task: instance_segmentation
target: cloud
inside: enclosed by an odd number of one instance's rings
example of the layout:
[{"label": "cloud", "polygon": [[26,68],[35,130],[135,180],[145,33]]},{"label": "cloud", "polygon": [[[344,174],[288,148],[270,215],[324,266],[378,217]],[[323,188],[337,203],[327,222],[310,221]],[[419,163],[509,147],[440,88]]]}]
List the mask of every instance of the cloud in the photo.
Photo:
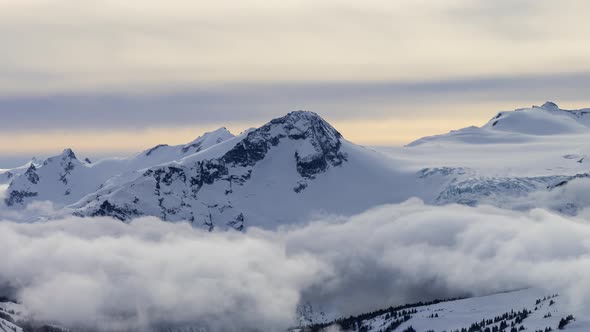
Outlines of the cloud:
[{"label": "cloud", "polygon": [[[368,117],[391,126],[375,139],[366,128],[362,134],[343,132],[362,144],[403,144],[421,137],[480,122],[499,110],[540,103],[548,99],[582,106],[587,97],[590,47],[586,41],[590,26],[584,15],[587,4],[576,1],[480,1],[456,0],[447,2],[425,1],[284,1],[273,3],[249,0],[237,4],[223,0],[213,4],[146,1],[100,1],[94,6],[63,0],[0,2],[0,36],[5,46],[0,54],[0,140],[15,143],[0,145],[2,159],[24,160],[23,154],[49,154],[64,148],[59,142],[67,138],[90,153],[103,152],[112,146],[116,153],[136,151],[138,144],[127,144],[124,138],[114,146],[111,139],[97,148],[95,138],[104,131],[112,138],[147,128],[170,132],[186,124],[210,128],[211,124],[246,128],[253,122],[258,124],[295,109],[307,109],[325,115],[328,120],[354,122]],[[431,126],[439,126],[433,131],[406,130],[408,123],[398,119],[427,117]],[[171,142],[175,135],[169,135],[154,144]],[[443,119],[454,119],[454,124],[440,125]],[[80,132],[94,128],[87,137]]]},{"label": "cloud", "polygon": [[477,2],[462,0],[444,2],[422,1],[284,1],[273,3],[251,0],[237,3],[225,0],[207,4],[173,1],[165,4],[155,1],[130,1],[123,3],[105,0],[89,6],[70,1],[52,0],[48,1],[27,1],[23,4],[0,3],[0,35],[6,46],[0,56],[0,90],[9,94],[21,94],[33,91],[40,94],[90,90],[143,91],[150,88],[167,89],[204,82],[269,81],[378,80],[423,80],[519,73],[545,73],[590,70],[587,61],[590,49],[585,41],[590,27],[584,17],[589,5],[576,0],[555,2],[547,0]]},{"label": "cloud", "polygon": [[[360,120],[385,117],[408,118],[442,117],[441,112],[449,116],[476,112],[472,106],[502,101],[510,109],[527,106],[531,103],[540,104],[547,100],[577,102],[587,100],[583,88],[590,84],[590,72],[573,73],[522,75],[514,74],[492,77],[481,76],[468,79],[450,79],[430,81],[399,81],[391,80],[378,82],[347,80],[336,81],[260,82],[226,84],[222,86],[195,86],[146,94],[129,94],[121,90],[109,93],[92,92],[37,96],[33,95],[0,97],[0,114],[3,118],[0,128],[11,133],[35,129],[46,131],[53,129],[98,129],[105,130],[153,127],[156,122],[162,127],[183,126],[189,123],[202,125],[247,122],[264,122],[293,110],[304,109],[315,111],[331,120]],[[499,109],[489,109],[490,114],[478,114],[488,117]],[[563,104],[564,108],[580,106]],[[471,107],[454,111],[458,107]]]},{"label": "cloud", "polygon": [[565,185],[554,188],[549,191],[540,191],[534,192],[527,196],[514,201],[515,206],[529,208],[532,206],[540,207],[544,207],[564,213],[573,215],[578,214],[583,217],[590,216],[590,198],[587,194],[590,189],[590,179],[586,178],[572,179]]},{"label": "cloud", "polygon": [[272,240],[261,234],[246,236],[236,233],[210,234],[192,229],[186,224],[171,225],[149,218],[136,221],[130,225],[107,219],[85,220],[72,219],[32,225],[28,224],[1,223],[2,235],[1,251],[10,254],[1,260],[0,279],[20,289],[19,298],[29,309],[37,319],[55,320],[71,326],[84,325],[97,326],[101,329],[128,329],[145,330],[162,322],[177,324],[200,323],[214,331],[247,329],[255,327],[265,330],[272,330],[291,320],[299,299],[298,289],[304,288],[322,269],[312,256],[287,257],[281,242]]},{"label": "cloud", "polygon": [[64,213],[56,210],[52,201],[31,201],[24,209],[19,209],[7,208],[4,201],[8,185],[2,185],[0,188],[0,220],[6,219],[7,220],[11,220],[17,222],[27,222],[39,220],[40,216],[57,216]]},{"label": "cloud", "polygon": [[6,191],[8,187],[8,184],[2,184],[4,185],[0,185],[0,201],[2,201],[6,196]]},{"label": "cloud", "polygon": [[462,206],[429,206],[413,199],[402,204],[381,206],[352,217],[322,217],[304,226],[289,226],[273,231],[250,228],[245,233],[229,232],[208,233],[183,224],[163,223],[154,218],[139,219],[127,224],[108,219],[82,219],[72,218],[36,224],[0,223],[0,252],[5,253],[0,260],[0,284],[8,283],[16,289],[19,298],[37,318],[57,321],[70,325],[90,325],[105,329],[130,329],[143,330],[167,324],[203,326],[213,331],[250,330],[275,330],[293,325],[297,306],[303,303],[310,303],[329,312],[344,315],[366,311],[395,304],[452,296],[478,295],[526,287],[539,287],[561,293],[571,306],[572,312],[590,305],[590,287],[587,282],[590,264],[590,225],[585,218],[569,218],[538,209],[527,212],[516,212],[485,206],[474,208]]}]

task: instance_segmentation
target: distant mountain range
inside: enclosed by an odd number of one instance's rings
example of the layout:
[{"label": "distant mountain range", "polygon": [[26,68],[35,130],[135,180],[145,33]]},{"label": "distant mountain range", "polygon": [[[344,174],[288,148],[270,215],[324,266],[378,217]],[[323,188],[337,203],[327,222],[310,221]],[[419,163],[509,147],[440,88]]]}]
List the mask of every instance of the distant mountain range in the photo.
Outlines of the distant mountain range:
[{"label": "distant mountain range", "polygon": [[[546,143],[549,138],[554,146],[577,136],[590,135],[590,109],[570,111],[561,109],[554,103],[548,102],[541,106],[499,113],[482,127],[469,127],[446,134],[422,138],[395,153],[376,151],[349,142],[332,126],[315,113],[302,111],[293,112],[236,136],[224,128],[204,134],[192,142],[177,146],[159,145],[128,158],[110,158],[94,162],[79,159],[71,149],[65,149],[62,154],[18,168],[0,172],[0,181],[9,184],[4,201],[9,208],[19,209],[36,200],[50,200],[61,213],[82,216],[109,216],[125,221],[142,216],[155,216],[167,221],[187,220],[197,227],[242,229],[249,226],[275,227],[281,224],[303,222],[316,213],[354,214],[380,204],[401,202],[411,197],[418,197],[431,204],[456,203],[474,205],[482,203],[520,209],[536,207],[529,196],[534,193],[561,190],[572,181],[580,181],[590,176],[585,169],[585,153],[578,148],[570,153],[562,146],[562,156],[542,157],[544,167],[520,174],[502,174],[482,171],[487,167],[464,165],[452,156],[475,145],[481,147],[468,158],[475,159],[487,151],[501,159],[490,162],[499,169],[505,164],[502,156],[515,144]],[[557,201],[551,208],[569,214],[574,214],[585,205],[575,201]],[[419,158],[420,162],[409,162],[411,158]]]}]

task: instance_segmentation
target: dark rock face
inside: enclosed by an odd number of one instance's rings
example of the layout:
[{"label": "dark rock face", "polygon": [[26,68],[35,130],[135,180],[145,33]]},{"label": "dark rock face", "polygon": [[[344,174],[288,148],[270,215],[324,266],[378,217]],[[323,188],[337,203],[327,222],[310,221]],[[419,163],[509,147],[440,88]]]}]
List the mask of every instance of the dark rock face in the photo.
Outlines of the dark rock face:
[{"label": "dark rock face", "polygon": [[9,195],[5,200],[5,204],[8,206],[13,206],[16,204],[21,204],[24,202],[25,198],[34,197],[38,195],[39,194],[35,192],[25,191],[10,191]]},{"label": "dark rock face", "polygon": [[149,156],[155,151],[163,147],[169,146],[166,144],[160,144],[152,148],[147,151],[146,151],[145,155],[148,156]]},{"label": "dark rock face", "polygon": [[424,179],[429,177],[436,176],[455,176],[464,175],[467,173],[465,169],[461,168],[453,167],[436,167],[434,168],[424,168],[417,172],[418,178]]},{"label": "dark rock face", "polygon": [[244,228],[244,216],[241,212],[234,220],[230,220],[228,223],[228,226],[230,226],[235,229],[239,231],[242,231]]},{"label": "dark rock face", "polygon": [[224,161],[233,165],[250,166],[263,159],[270,148],[279,144],[280,140],[286,137],[292,140],[308,140],[314,151],[305,155],[296,152],[294,156],[298,173],[305,178],[312,179],[319,173],[326,171],[329,166],[338,166],[347,160],[347,156],[340,151],[342,135],[317,115],[310,112],[297,111],[290,113],[284,117],[276,119],[255,131],[251,132],[242,142],[238,144],[223,157]]},{"label": "dark rock face", "polygon": [[61,166],[62,164],[63,168],[63,173],[60,173],[60,181],[67,186],[68,182],[67,176],[74,170],[75,166],[71,159],[67,159],[69,160],[62,160]]},{"label": "dark rock face", "polygon": [[198,142],[196,143],[184,146],[181,150],[183,154],[187,152],[191,149],[195,149],[195,152],[197,152],[201,150],[202,143],[200,142]]},{"label": "dark rock face", "polygon": [[32,163],[25,173],[25,175],[29,182],[30,182],[33,184],[37,184],[39,181],[39,177],[37,173],[36,172],[36,168]]},{"label": "dark rock face", "polygon": [[321,151],[325,152],[312,158],[301,158],[298,153],[295,153],[295,157],[297,168],[298,173],[304,178],[313,179],[319,173],[325,172],[328,169],[329,165],[335,166],[339,166],[345,161],[347,161],[347,157],[343,154],[333,152],[338,150],[336,148],[335,150]]},{"label": "dark rock face", "polygon": [[[89,215],[94,217],[99,216],[107,216],[115,218],[119,220],[124,221],[134,217],[137,217],[142,215],[138,210],[134,209],[119,207],[112,204],[106,199],[100,206],[99,208]],[[84,216],[76,213],[74,215]]]},{"label": "dark rock face", "polygon": [[228,172],[229,174],[228,168],[225,163],[214,160],[207,160],[198,162],[191,167],[194,175],[190,179],[190,185],[193,187],[192,192],[196,194],[204,185],[209,185],[213,184],[216,180],[232,180],[227,178]]},{"label": "dark rock face", "polygon": [[[35,197],[39,194],[38,193],[30,190],[10,190],[10,186],[7,192],[8,197],[5,198],[4,201],[7,206],[14,206],[18,204],[23,204],[26,198]],[[38,184],[40,179],[35,166],[32,163],[27,170],[23,175],[25,180],[34,185]]]},{"label": "dark rock face", "polygon": [[51,163],[59,162],[63,170],[58,174],[59,178],[59,181],[66,185],[68,184],[68,180],[67,176],[71,173],[79,162],[74,153],[71,149],[65,149],[60,156],[53,157],[49,158],[42,164],[45,166]]},{"label": "dark rock face", "polygon": [[64,150],[64,154],[67,158],[68,159],[75,159],[77,160],[76,156],[73,151],[74,150],[72,150],[68,148]]},{"label": "dark rock face", "polygon": [[[241,166],[250,166],[263,159],[270,148],[279,144],[280,140],[286,137],[292,140],[307,140],[314,150],[303,155],[296,151],[294,156],[298,173],[304,178],[312,179],[318,174],[326,171],[329,166],[338,166],[347,160],[347,156],[340,151],[342,135],[316,114],[309,112],[298,111],[290,113],[284,117],[273,120],[268,124],[249,134],[247,138],[224,156],[225,161]],[[305,189],[306,185],[298,185],[296,192]]]},{"label": "dark rock face", "polygon": [[44,166],[57,161],[59,160],[62,164],[65,163],[73,161],[78,161],[78,160],[75,154],[72,150],[68,148],[69,149],[64,149],[64,151],[59,155],[46,159],[43,164]]},{"label": "dark rock face", "polygon": [[162,168],[153,170],[149,170],[144,173],[144,176],[152,176],[156,181],[156,189],[160,190],[160,183],[163,183],[167,185],[171,185],[172,181],[180,178],[182,181],[186,181],[186,176],[184,170],[178,167],[166,167]]},{"label": "dark rock face", "polygon": [[548,190],[552,190],[556,188],[564,186],[571,182],[573,180],[586,178],[590,178],[590,173],[579,173],[581,174],[577,174],[563,178],[562,178],[557,181],[548,185],[547,188]]},{"label": "dark rock face", "polygon": [[548,110],[560,110],[560,109],[557,104],[553,103],[555,102],[547,101],[541,107]]}]

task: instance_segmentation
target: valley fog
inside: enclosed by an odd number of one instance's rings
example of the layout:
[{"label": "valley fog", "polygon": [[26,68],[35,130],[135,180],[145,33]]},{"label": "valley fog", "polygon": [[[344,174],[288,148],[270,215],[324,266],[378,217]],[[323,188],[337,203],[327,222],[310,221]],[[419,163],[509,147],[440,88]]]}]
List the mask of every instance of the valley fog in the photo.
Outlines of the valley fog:
[{"label": "valley fog", "polygon": [[148,218],[137,219],[128,224],[105,218],[69,218],[37,224],[26,224],[4,221],[0,225],[0,251],[6,253],[1,259],[0,284],[9,285],[17,299],[35,319],[59,322],[64,325],[113,330],[145,330],[165,324],[172,326],[195,325],[211,331],[279,330],[296,325],[298,306],[308,303],[334,317],[356,314],[386,306],[432,299],[490,294],[501,291],[537,287],[559,292],[573,313],[585,313],[590,293],[586,278],[590,264],[590,226],[583,212],[580,217],[565,217],[540,209],[522,213],[485,206],[475,208],[453,205],[439,207],[426,205],[416,198],[398,205],[384,205],[351,217],[323,217],[302,226],[286,226],[276,231],[251,228],[244,233],[233,231],[215,231],[211,233],[193,228],[185,223],[171,224]]}]

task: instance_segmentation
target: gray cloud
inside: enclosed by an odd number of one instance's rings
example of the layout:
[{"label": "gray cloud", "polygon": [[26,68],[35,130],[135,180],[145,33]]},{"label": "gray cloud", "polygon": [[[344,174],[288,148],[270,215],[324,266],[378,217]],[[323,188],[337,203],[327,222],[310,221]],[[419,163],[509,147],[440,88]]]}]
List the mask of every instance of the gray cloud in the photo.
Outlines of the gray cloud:
[{"label": "gray cloud", "polygon": [[503,290],[534,286],[561,292],[574,313],[589,305],[590,291],[587,281],[590,263],[590,224],[583,218],[567,218],[541,210],[522,213],[487,207],[427,206],[416,199],[402,204],[381,206],[352,217],[322,217],[305,226],[288,227],[275,231],[250,229],[244,234],[233,232],[207,233],[184,224],[163,223],[153,218],[145,218],[126,224],[106,219],[67,219],[39,224],[0,223],[0,251],[7,254],[0,259],[0,283],[18,289],[18,297],[37,318],[54,320],[69,324],[93,325],[105,329],[144,329],[162,324],[200,324],[214,331],[258,329],[266,331],[292,325],[297,304],[309,302],[322,308],[343,314],[355,313],[393,304],[459,295],[480,295]]},{"label": "gray cloud", "polygon": [[161,89],[207,82],[280,81],[397,80],[443,79],[515,73],[542,73],[589,70],[586,60],[590,52],[585,42],[590,27],[585,19],[589,4],[576,0],[553,1],[547,0],[421,2],[402,0],[393,2],[381,0],[363,2],[347,1],[284,1],[277,3],[249,0],[240,3],[224,0],[206,4],[175,1],[166,4],[156,1],[129,2],[97,1],[91,5],[65,0],[29,0],[0,3],[0,34],[5,46],[0,54],[0,95],[38,93],[71,93],[75,91],[142,91],[151,86]]},{"label": "gray cloud", "polygon": [[325,82],[231,84],[213,87],[197,87],[193,89],[181,89],[174,93],[134,94],[83,94],[40,96],[0,97],[0,129],[11,131],[27,131],[33,129],[54,129],[63,130],[85,128],[143,128],[151,126],[166,126],[247,121],[258,121],[263,122],[292,110],[305,109],[317,111],[329,120],[388,117],[437,116],[442,108],[448,116],[461,115],[451,110],[453,106],[474,105],[473,112],[478,112],[477,107],[482,104],[506,101],[521,101],[523,106],[548,100],[563,101],[588,99],[584,89],[590,84],[590,73],[522,76],[513,76],[430,82]]}]

